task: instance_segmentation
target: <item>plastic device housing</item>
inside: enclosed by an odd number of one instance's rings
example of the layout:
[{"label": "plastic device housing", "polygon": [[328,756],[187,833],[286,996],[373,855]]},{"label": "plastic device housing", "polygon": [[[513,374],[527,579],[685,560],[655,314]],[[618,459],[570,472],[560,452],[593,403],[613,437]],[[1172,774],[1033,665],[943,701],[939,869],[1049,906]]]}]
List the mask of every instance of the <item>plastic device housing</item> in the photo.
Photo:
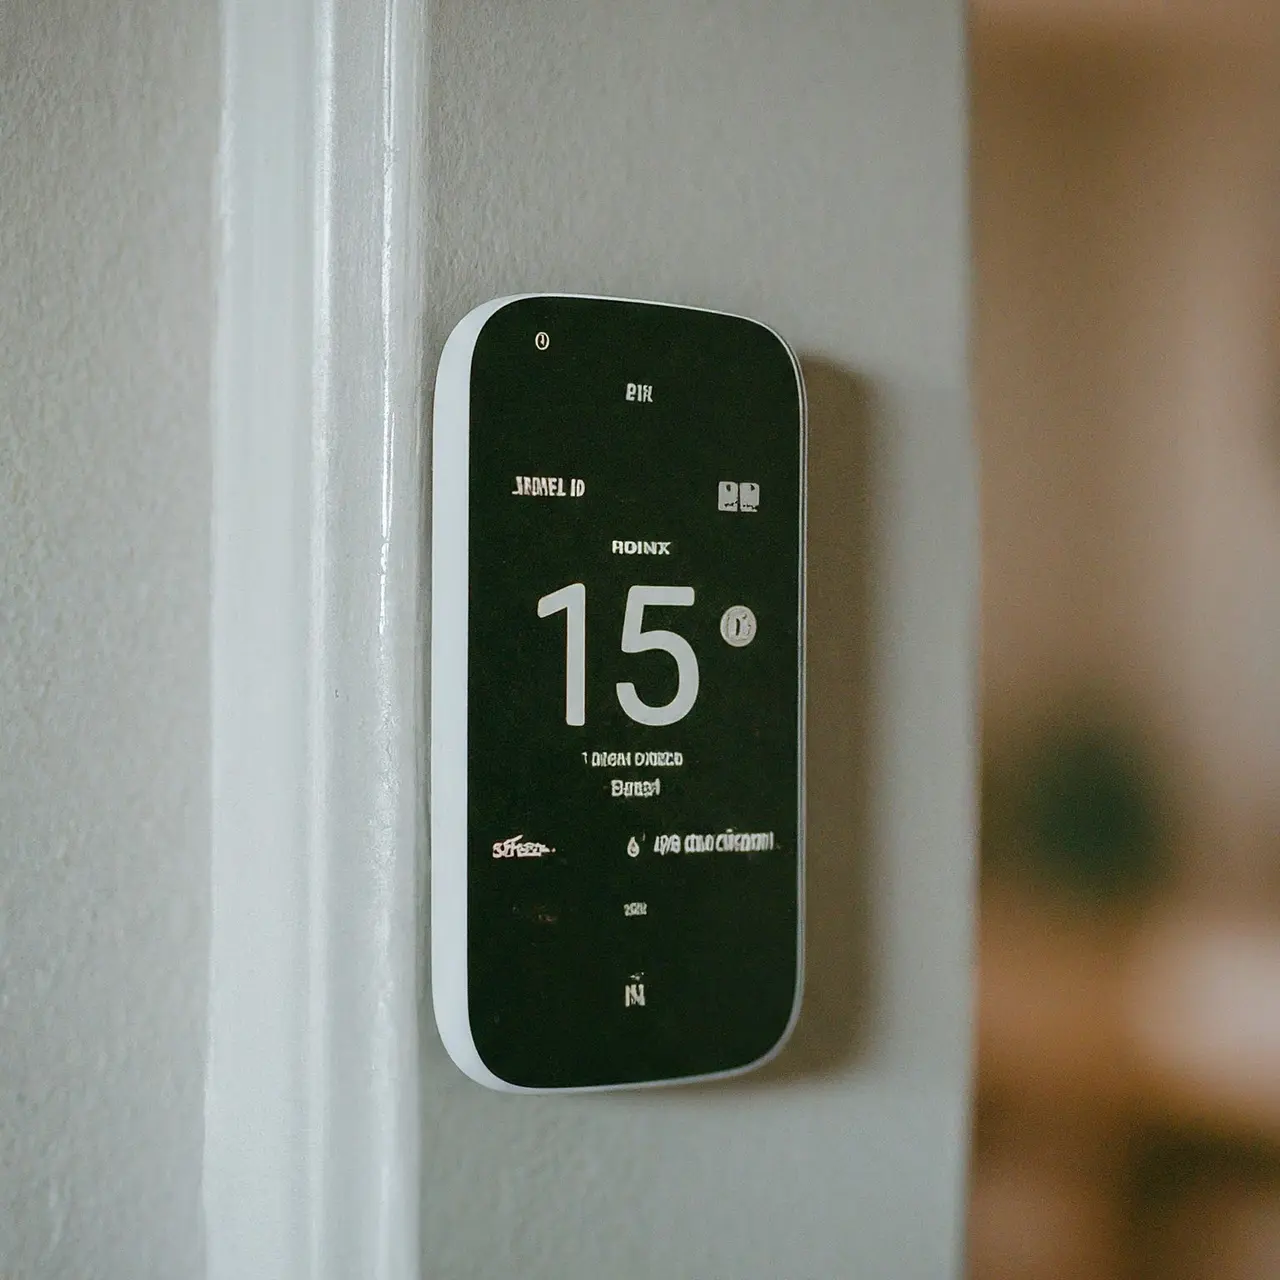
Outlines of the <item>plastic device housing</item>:
[{"label": "plastic device housing", "polygon": [[803,989],[806,401],[799,361],[773,329],[745,318],[683,306],[557,294],[499,297],[469,312],[446,341],[436,377],[433,430],[430,674],[431,979],[436,1023],[450,1058],[473,1080],[502,1092],[580,1092],[704,1081],[739,1075],[772,1060],[794,1029]]}]

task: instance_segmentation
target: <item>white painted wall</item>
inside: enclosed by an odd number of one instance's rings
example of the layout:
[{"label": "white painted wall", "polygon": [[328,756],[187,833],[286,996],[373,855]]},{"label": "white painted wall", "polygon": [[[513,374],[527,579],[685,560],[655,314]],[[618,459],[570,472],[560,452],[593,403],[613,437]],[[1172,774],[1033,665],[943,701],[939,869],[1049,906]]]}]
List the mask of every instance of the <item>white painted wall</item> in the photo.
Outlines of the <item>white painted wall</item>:
[{"label": "white painted wall", "polygon": [[430,1276],[726,1280],[935,1280],[957,1274],[967,1107],[974,645],[977,573],[975,476],[966,405],[963,9],[955,0],[822,0],[784,5],[731,0],[511,5],[492,0],[438,0],[432,12],[428,322],[431,355],[470,305],[505,292],[552,289],[653,297],[750,313],[774,325],[806,355],[813,403],[811,852],[812,930],[807,1008],[792,1049],[756,1081],[670,1093],[545,1100],[491,1096],[453,1069],[429,1027],[423,1060],[424,1244]]},{"label": "white painted wall", "polygon": [[[956,0],[677,3],[508,5],[450,0],[433,8],[429,357],[471,303],[505,290],[547,287],[654,296],[748,312],[773,323],[809,357],[813,434],[812,986],[794,1048],[764,1077],[727,1088],[567,1101],[493,1098],[460,1078],[425,1028],[423,1237],[430,1277],[934,1279],[956,1274],[967,1107],[976,510],[965,395],[963,9]],[[0,620],[0,1268],[16,1276],[183,1277],[201,1274],[199,1191],[208,929],[208,686],[212,169],[219,104],[216,14],[175,0],[119,0],[78,9],[48,0],[9,0],[0,11]]]},{"label": "white painted wall", "polygon": [[201,1274],[199,1195],[208,918],[208,633],[212,191],[218,115],[216,8],[173,0],[124,0],[79,6],[52,0],[8,0],[0,6],[0,1274],[20,1280],[68,1277],[171,1280]]}]

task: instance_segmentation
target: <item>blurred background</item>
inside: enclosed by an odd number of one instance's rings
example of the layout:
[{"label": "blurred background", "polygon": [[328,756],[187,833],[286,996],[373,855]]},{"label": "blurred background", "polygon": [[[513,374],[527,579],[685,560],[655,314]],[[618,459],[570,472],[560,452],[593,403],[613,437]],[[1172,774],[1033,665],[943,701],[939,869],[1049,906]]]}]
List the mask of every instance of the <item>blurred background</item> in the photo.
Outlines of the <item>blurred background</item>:
[{"label": "blurred background", "polygon": [[980,435],[984,492],[984,758],[978,1052],[969,1243],[971,1280],[1280,1280],[1280,0],[974,0],[972,31],[975,417]]}]

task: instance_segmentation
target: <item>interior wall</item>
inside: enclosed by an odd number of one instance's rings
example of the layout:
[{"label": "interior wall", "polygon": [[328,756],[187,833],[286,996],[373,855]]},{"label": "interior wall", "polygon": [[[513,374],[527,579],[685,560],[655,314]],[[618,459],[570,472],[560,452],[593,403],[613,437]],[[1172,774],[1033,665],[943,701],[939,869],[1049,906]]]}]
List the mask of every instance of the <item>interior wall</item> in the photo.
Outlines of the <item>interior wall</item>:
[{"label": "interior wall", "polygon": [[0,1268],[5,1277],[99,1277],[166,1280],[202,1274],[199,1205],[208,918],[208,793],[209,383],[212,305],[213,170],[219,110],[217,7],[170,0],[123,0],[86,6],[40,0],[11,0],[0,7]]},{"label": "interior wall", "polygon": [[1274,158],[1280,126],[1273,62],[1259,53],[1142,49],[1001,38],[992,27],[974,49],[975,403],[983,463],[984,707],[987,745],[999,749],[1006,729],[1099,691],[1145,728],[1178,796],[1182,877],[1197,888],[1247,896],[1269,851],[1277,814],[1272,781],[1280,764],[1280,686],[1273,657],[1280,602],[1273,566],[1280,551],[1274,341],[1278,309]]},{"label": "interior wall", "polygon": [[[431,1276],[938,1277],[957,1274],[968,1088],[976,514],[966,399],[963,17],[959,3],[678,4],[512,6],[448,0],[433,11],[429,354],[471,303],[513,288],[564,288],[649,296],[743,311],[774,323],[805,355],[813,402],[811,936],[808,1005],[792,1049],[756,1081],[657,1095],[545,1101],[487,1096],[456,1074],[426,1029],[424,1234]],[[199,1187],[207,950],[209,388],[213,166],[219,112],[216,9],[163,0],[122,0],[96,7],[13,0],[0,10],[0,495],[0,824],[0,1266],[16,1276],[166,1277],[200,1275]]]},{"label": "interior wall", "polygon": [[[1280,144],[1279,11],[1270,4],[1257,31],[1238,22],[1245,5],[1114,0],[977,0],[973,48],[974,400],[983,475],[984,819],[979,1058],[969,1246],[973,1278],[1270,1277],[1280,1274],[1276,1014],[1266,1001],[1280,986],[1276,973],[1280,744],[1280,422],[1277,418],[1277,148]],[[1087,8],[1110,15],[1100,26],[1067,19]]]},{"label": "interior wall", "polygon": [[738,0],[602,5],[573,0],[520,7],[484,0],[438,0],[431,13],[428,363],[468,308],[500,293],[555,290],[647,297],[743,312],[770,322],[802,352],[811,393],[810,937],[807,1003],[792,1047],[766,1072],[733,1085],[553,1100],[488,1094],[461,1076],[425,1026],[423,1240],[431,1276],[641,1277],[827,1280],[836,1276],[932,1280],[960,1274],[960,1225],[968,1109],[977,529],[975,471],[967,414],[964,9],[957,1],[818,0],[786,7]]}]

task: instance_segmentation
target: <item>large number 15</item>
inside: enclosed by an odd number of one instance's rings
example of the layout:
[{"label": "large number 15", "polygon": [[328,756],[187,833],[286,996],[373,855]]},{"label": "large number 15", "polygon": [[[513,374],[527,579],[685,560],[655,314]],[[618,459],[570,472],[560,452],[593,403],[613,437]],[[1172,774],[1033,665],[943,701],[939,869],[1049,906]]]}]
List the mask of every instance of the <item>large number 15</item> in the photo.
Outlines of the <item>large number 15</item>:
[{"label": "large number 15", "polygon": [[[700,683],[696,654],[686,639],[673,631],[642,628],[645,606],[692,606],[695,601],[694,588],[638,585],[628,589],[620,648],[627,654],[659,649],[672,655],[677,664],[678,684],[674,699],[657,708],[641,700],[632,682],[619,682],[616,686],[617,699],[625,713],[637,723],[654,726],[670,725],[686,717],[696,700]],[[566,615],[565,720],[568,725],[585,725],[586,645],[586,589],[584,583],[573,583],[540,598],[537,608],[540,618],[564,611]]]}]

